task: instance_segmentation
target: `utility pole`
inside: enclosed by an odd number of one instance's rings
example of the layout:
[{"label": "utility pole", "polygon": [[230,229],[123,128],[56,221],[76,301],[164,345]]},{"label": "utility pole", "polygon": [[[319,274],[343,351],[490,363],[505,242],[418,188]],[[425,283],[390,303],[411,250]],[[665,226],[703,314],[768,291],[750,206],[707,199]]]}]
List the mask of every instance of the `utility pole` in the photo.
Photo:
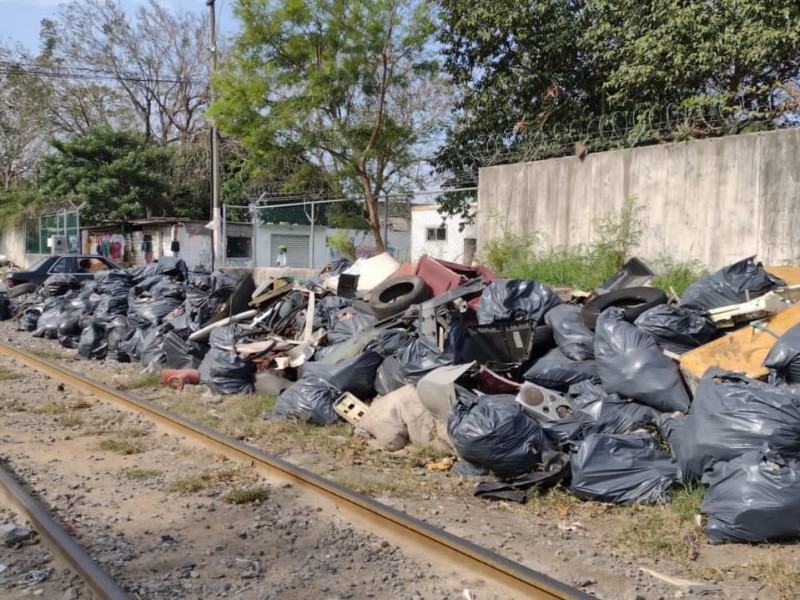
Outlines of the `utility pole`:
[{"label": "utility pole", "polygon": [[[212,270],[223,266],[224,262],[222,252],[220,205],[219,199],[220,183],[219,156],[219,144],[217,128],[212,121],[211,134],[211,163],[212,207],[211,213],[212,231]],[[210,9],[209,21],[210,33],[211,71],[212,77],[216,70],[217,64],[216,29],[215,0],[205,0],[206,4]]]}]

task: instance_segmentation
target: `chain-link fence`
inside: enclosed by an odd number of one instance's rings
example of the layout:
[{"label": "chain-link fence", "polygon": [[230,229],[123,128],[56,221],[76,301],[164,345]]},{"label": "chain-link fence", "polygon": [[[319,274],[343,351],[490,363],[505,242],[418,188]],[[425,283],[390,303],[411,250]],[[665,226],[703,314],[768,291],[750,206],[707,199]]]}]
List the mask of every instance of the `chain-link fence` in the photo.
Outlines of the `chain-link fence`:
[{"label": "chain-link fence", "polygon": [[[237,206],[223,205],[222,246],[224,251],[223,266],[279,266],[320,269],[340,255],[352,260],[377,254],[377,245],[362,204],[349,200],[326,200],[314,202],[289,202],[261,205]],[[383,199],[378,204],[382,238],[387,251],[401,262],[410,259],[411,221],[407,200]]]},{"label": "chain-link fence", "polygon": [[54,214],[26,219],[25,236],[25,253],[30,254],[73,253],[81,253],[80,234],[80,220],[78,211],[64,211]]}]

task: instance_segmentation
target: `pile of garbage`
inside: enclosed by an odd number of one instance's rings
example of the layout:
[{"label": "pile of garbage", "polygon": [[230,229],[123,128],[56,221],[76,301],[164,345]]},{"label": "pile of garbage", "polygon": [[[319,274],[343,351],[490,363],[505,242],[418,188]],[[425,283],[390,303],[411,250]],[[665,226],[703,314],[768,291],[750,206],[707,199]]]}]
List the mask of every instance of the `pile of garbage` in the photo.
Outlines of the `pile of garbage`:
[{"label": "pile of garbage", "polygon": [[524,502],[528,488],[566,485],[577,497],[611,503],[668,502],[672,487],[694,481],[708,486],[701,512],[707,516],[706,533],[711,543],[780,540],[800,534],[800,286],[791,286],[750,257],[697,281],[678,298],[646,285],[653,273],[636,258],[594,292],[554,288],[532,280],[500,279],[486,267],[470,267],[424,257],[417,263],[399,265],[388,253],[353,263],[339,259],[310,281],[272,276],[258,286],[250,273],[237,280],[225,273],[190,271],[181,260],[167,258],[143,268],[99,273],[83,286],[69,275],[53,275],[33,297],[10,303],[0,295],[0,306],[35,336],[53,338],[85,358],[139,362],[148,369],[166,364],[165,381],[177,388],[200,382],[219,394],[262,393],[278,396],[271,418],[292,418],[323,426],[346,420],[381,447],[394,451],[412,443],[437,446],[457,454],[456,474],[484,476],[475,493],[482,497]]}]

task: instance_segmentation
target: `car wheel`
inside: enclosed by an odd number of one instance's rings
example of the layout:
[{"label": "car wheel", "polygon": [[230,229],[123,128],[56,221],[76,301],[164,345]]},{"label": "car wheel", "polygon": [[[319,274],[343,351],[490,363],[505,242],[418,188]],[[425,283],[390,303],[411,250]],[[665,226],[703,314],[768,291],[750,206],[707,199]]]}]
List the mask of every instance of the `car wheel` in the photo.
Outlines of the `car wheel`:
[{"label": "car wheel", "polygon": [[618,307],[623,309],[625,321],[633,322],[637,317],[647,310],[657,305],[667,303],[667,296],[661,289],[650,287],[635,287],[622,289],[600,295],[586,304],[581,311],[581,315],[585,324],[591,329],[595,328],[597,319],[604,310],[611,307]]},{"label": "car wheel", "polygon": [[375,316],[381,319],[390,317],[403,311],[412,305],[420,303],[430,298],[432,292],[425,281],[417,276],[411,275],[385,281],[372,290],[369,305]]},{"label": "car wheel", "polygon": [[25,294],[34,292],[38,286],[34,283],[22,283],[24,284],[19,284],[9,289],[7,293],[9,300]]}]

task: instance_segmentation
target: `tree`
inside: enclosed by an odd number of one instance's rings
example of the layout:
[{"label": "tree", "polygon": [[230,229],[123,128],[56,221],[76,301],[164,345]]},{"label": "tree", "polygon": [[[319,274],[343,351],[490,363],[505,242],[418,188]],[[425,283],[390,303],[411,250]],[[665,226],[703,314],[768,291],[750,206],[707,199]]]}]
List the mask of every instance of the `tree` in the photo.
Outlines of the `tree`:
[{"label": "tree", "polygon": [[607,74],[603,87],[611,109],[650,107],[668,104],[702,104],[726,107],[765,108],[783,100],[782,88],[800,76],[800,4],[794,0],[717,0],[710,2],[673,2],[622,0],[596,0],[588,2],[583,20],[586,24],[582,44],[594,64]]},{"label": "tree", "polygon": [[[62,7],[58,21],[44,23],[44,30],[52,45],[53,65],[70,67],[80,65],[79,75],[89,79],[99,76],[112,79],[116,92],[126,99],[128,113],[136,118],[136,123],[116,122],[110,125],[126,127],[132,125],[163,145],[175,141],[188,142],[204,128],[203,115],[209,99],[209,66],[207,46],[208,35],[207,22],[204,16],[183,11],[171,12],[155,0],[139,7],[134,17],[130,18],[117,0],[74,0]],[[97,92],[96,85],[84,85],[90,91]],[[119,108],[119,101],[113,107]]]},{"label": "tree", "polygon": [[[468,175],[477,180],[477,168],[518,160],[521,155],[528,160],[562,156],[575,151],[574,143],[590,144],[601,123],[625,146],[660,141],[665,122],[677,129],[666,137],[692,137],[737,133],[746,126],[775,127],[782,123],[774,117],[796,113],[799,104],[786,89],[800,76],[800,4],[793,0],[715,0],[704,2],[664,2],[660,0],[532,0],[513,4],[474,0],[440,0],[440,33],[445,69],[460,93],[452,127],[433,164],[456,188]],[[446,211],[469,217],[464,195],[444,195]],[[651,127],[652,135],[637,133]]]},{"label": "tree", "polygon": [[151,217],[157,213],[165,214],[170,208],[170,187],[165,181],[164,170],[171,160],[171,150],[157,145],[140,134],[98,127],[64,141],[52,139],[51,144],[55,152],[44,156],[40,161],[38,181],[42,200],[48,207],[68,205],[73,208],[82,205],[81,216],[86,222],[93,223],[111,220]]},{"label": "tree", "polygon": [[360,196],[366,206],[370,228],[380,252],[384,250],[378,206],[379,197],[401,180],[415,161],[414,150],[422,134],[407,119],[408,92],[418,80],[431,76],[437,65],[427,56],[433,28],[426,3],[400,0],[239,0],[234,9],[243,30],[234,40],[232,52],[213,84],[217,96],[209,112],[223,131],[240,140],[264,163],[283,164],[290,157],[291,171],[278,174],[289,188],[323,168],[330,189]]}]

